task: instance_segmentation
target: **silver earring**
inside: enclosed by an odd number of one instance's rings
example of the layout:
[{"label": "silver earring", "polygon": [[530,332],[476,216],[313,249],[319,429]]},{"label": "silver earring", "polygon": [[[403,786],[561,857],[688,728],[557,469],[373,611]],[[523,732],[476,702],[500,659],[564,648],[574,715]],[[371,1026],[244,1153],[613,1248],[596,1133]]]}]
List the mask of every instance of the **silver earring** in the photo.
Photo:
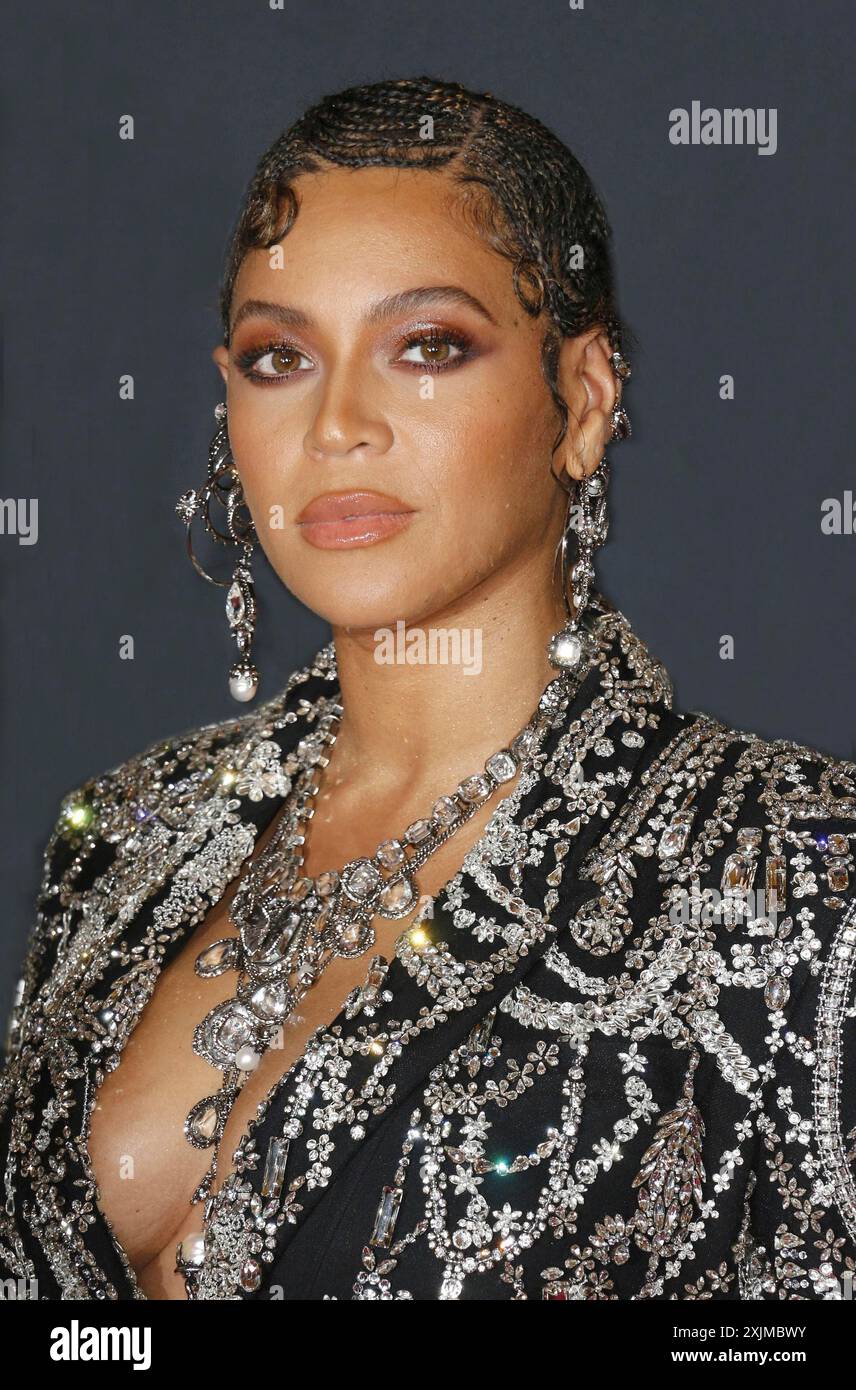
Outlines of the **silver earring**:
[{"label": "silver earring", "polygon": [[626,411],[620,404],[616,403],[613,408],[612,413],[612,432],[611,436],[612,440],[623,440],[629,438],[632,432],[630,421]]},{"label": "silver earring", "polygon": [[[560,580],[567,619],[565,626],[551,638],[548,648],[548,657],[552,665],[560,669],[572,669],[587,664],[594,651],[595,639],[583,622],[594,579],[594,552],[606,539],[609,519],[606,505],[609,465],[605,456],[593,474],[569,491],[565,524],[559,546],[561,575]],[[578,557],[570,573],[575,603],[571,609],[568,584],[569,548],[575,534]],[[580,513],[575,526],[573,517],[575,509]]]},{"label": "silver earring", "polygon": [[[616,440],[622,440],[630,437],[632,432],[630,420],[624,407],[617,400],[612,411],[612,430],[611,439]],[[611,364],[616,378],[622,382],[628,379],[632,373],[629,365],[620,352],[616,351],[611,355]]]},{"label": "silver earring", "polygon": [[[176,505],[176,512],[186,525],[188,554],[197,572],[208,582],[227,589],[226,610],[230,630],[236,641],[240,656],[229,669],[229,692],[238,702],[253,700],[258,690],[259,672],[252,660],[251,651],[256,622],[256,601],[250,564],[257,535],[247,506],[228,437],[226,402],[220,402],[213,411],[218,424],[209,448],[207,480],[201,488],[188,490],[181,495]],[[218,543],[239,547],[241,553],[236,561],[231,580],[218,580],[209,575],[198,562],[193,549],[191,527],[195,515],[201,516],[206,532]],[[216,501],[225,509],[225,531],[219,530],[212,519],[211,508]]]},{"label": "silver earring", "polygon": [[[559,551],[561,566],[561,588],[568,621],[560,631],[554,634],[548,646],[548,660],[558,669],[573,669],[587,664],[594,652],[595,638],[584,621],[594,585],[594,556],[607,537],[609,524],[607,497],[610,470],[608,460],[604,456],[591,476],[568,489],[568,505]],[[630,422],[624,409],[616,403],[612,413],[612,439],[624,439],[630,436]],[[619,351],[611,355],[612,369],[617,379],[624,382],[631,374],[631,368]],[[574,533],[576,537],[577,558],[570,575],[574,601],[573,611],[569,597],[568,574],[568,553]],[[580,514],[574,525],[574,510]]]}]

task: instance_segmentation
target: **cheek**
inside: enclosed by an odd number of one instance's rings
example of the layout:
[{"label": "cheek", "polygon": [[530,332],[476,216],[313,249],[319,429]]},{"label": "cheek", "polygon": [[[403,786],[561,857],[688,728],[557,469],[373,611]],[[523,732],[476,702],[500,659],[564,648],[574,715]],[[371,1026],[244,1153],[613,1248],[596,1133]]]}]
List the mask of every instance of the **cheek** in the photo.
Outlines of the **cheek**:
[{"label": "cheek", "polygon": [[240,411],[230,418],[229,431],[231,447],[241,480],[244,496],[253,514],[259,532],[269,525],[270,509],[275,506],[287,504],[289,484],[285,450],[271,429],[270,422],[255,420],[251,412]]},{"label": "cheek", "polygon": [[429,474],[438,499],[447,515],[454,514],[454,529],[484,529],[489,522],[500,522],[500,529],[528,528],[537,519],[540,523],[552,507],[557,485],[550,476],[551,446],[560,425],[542,379],[513,380],[487,384],[468,401],[456,400],[455,408],[440,416],[434,427],[433,447],[417,452],[430,463]]}]

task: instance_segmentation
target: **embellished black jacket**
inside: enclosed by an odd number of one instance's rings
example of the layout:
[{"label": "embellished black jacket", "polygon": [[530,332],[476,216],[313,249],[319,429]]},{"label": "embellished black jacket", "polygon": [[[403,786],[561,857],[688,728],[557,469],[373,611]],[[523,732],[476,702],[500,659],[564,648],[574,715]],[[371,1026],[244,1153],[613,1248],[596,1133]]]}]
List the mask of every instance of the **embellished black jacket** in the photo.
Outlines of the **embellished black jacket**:
[{"label": "embellished black jacket", "polygon": [[[800,745],[730,728],[702,712],[675,712],[670,679],[619,612],[597,602],[595,660],[565,706],[549,710],[551,724],[535,761],[497,808],[459,873],[430,901],[422,932],[403,929],[389,965],[353,996],[266,1097],[208,1214],[196,1299],[837,1299],[851,1295],[856,1259],[856,1010],[854,1006],[856,765]],[[99,1081],[116,1066],[162,970],[235,877],[305,764],[319,712],[338,689],[332,643],[257,710],[162,741],[68,794],[45,852],[44,875],[0,1077],[0,1277],[28,1282],[42,1299],[144,1298],[129,1262],[100,1207],[86,1142]]]}]

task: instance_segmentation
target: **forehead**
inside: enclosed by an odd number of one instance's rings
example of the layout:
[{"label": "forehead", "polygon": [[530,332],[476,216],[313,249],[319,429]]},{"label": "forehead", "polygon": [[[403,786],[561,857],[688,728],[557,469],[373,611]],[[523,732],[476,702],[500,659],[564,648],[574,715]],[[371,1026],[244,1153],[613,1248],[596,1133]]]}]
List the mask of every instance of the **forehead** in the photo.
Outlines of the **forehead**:
[{"label": "forehead", "polygon": [[520,307],[513,290],[510,262],[495,251],[474,226],[465,209],[475,195],[481,202],[487,194],[481,189],[474,195],[471,185],[459,185],[445,172],[380,167],[354,170],[337,168],[299,176],[291,183],[300,204],[296,219],[281,243],[283,266],[278,270],[268,248],[251,249],[244,258],[234,287],[233,310],[242,298],[300,287],[322,294],[326,288],[335,293],[363,294],[367,299],[406,288],[405,280],[417,285],[456,281],[478,296],[490,295],[493,309],[516,315]]}]

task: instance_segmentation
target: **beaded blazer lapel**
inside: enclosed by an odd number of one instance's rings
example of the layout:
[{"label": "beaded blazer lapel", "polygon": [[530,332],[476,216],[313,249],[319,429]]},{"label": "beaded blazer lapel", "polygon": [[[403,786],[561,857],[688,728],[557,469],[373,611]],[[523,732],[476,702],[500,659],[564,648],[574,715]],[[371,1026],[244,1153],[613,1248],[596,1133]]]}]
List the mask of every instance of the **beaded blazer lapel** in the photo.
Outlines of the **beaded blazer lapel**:
[{"label": "beaded blazer lapel", "polygon": [[[759,860],[759,836],[750,827],[730,842],[735,808],[752,792],[781,831],[800,818],[856,820],[856,768],[787,743],[771,744],[702,716],[675,714],[669,677],[617,611],[599,608],[595,662],[546,737],[535,765],[501,803],[461,870],[435,898],[421,936],[404,929],[389,967],[374,973],[269,1094],[236,1155],[236,1167],[207,1209],[205,1262],[194,1297],[260,1297],[266,1275],[321,1218],[334,1190],[393,1113],[405,1112],[441,1084],[435,1105],[457,1104],[468,1083],[505,1109],[558,1064],[557,1037],[573,1048],[596,1034],[672,1038],[657,1062],[665,1091],[652,1112],[680,1103],[681,1149],[662,1131],[647,1173],[641,1165],[638,1216],[616,1239],[652,1251],[646,1296],[656,1296],[671,1222],[692,1231],[702,1201],[701,1125],[693,1106],[693,1077],[702,1054],[748,1113],[755,1110],[765,1074],[713,1007],[725,965],[655,915],[648,948],[639,947],[644,905],[655,912],[686,884],[697,894],[718,851],[717,877],[744,882]],[[115,1064],[162,970],[231,882],[283,801],[325,696],[337,694],[332,644],[292,677],[282,694],[241,719],[208,725],[156,745],[68,796],[47,850],[38,917],[10,1030],[10,1059],[0,1087],[6,1215],[0,1221],[0,1262],[25,1279],[48,1263],[57,1288],[44,1297],[143,1297],[133,1272],[99,1209],[85,1139],[97,1085]],[[380,1262],[370,1249],[391,1250],[410,1152],[370,1197],[366,1252],[353,1297],[421,1296],[386,1288],[395,1257]],[[822,864],[829,881],[825,906],[845,937],[851,920],[846,835],[812,837],[806,829],[791,857],[794,896],[808,892]],[[456,1164],[469,1213],[443,1258],[441,1297],[457,1297],[468,1273],[462,1262],[482,1213],[478,1173],[496,1171],[472,1129]],[[772,944],[742,946],[749,983],[765,987],[772,1010],[784,1008],[791,968]],[[837,1127],[819,1139],[832,1197],[856,1216],[856,1195]],[[497,1082],[486,1080],[493,1032],[503,1019],[534,1047]],[[678,1153],[685,1168],[680,1202],[662,1207],[663,1234],[657,1244],[658,1154],[674,1169]],[[569,1280],[561,1268],[545,1272],[544,1297],[589,1296],[586,1262]],[[776,837],[768,840],[767,881],[784,898],[788,862]],[[577,1187],[568,1187],[570,1208],[551,1202],[553,1234],[573,1229]],[[554,1162],[564,1140],[558,1131],[521,1163]],[[509,1296],[528,1296],[510,1236]],[[742,1248],[741,1281],[762,1268],[747,1237]],[[574,1134],[579,1087],[567,1090],[568,1134]],[[472,1260],[470,1272],[499,1267],[497,1249]],[[840,1027],[824,1063],[828,1081],[840,1055]],[[464,1081],[434,1084],[452,1058]],[[730,748],[731,776],[714,773]],[[427,1217],[399,1245],[425,1235]],[[832,1013],[840,995],[829,977]],[[814,933],[802,922],[803,947]]]},{"label": "beaded blazer lapel", "polygon": [[[671,685],[665,669],[648,655],[619,614],[599,620],[597,655],[566,709],[557,711],[534,766],[495,810],[487,829],[452,880],[434,898],[430,915],[417,933],[407,928],[401,935],[379,999],[374,988],[368,1017],[355,1000],[315,1040],[270,1095],[273,1101],[238,1152],[236,1169],[211,1204],[206,1227],[206,1258],[198,1296],[220,1298],[251,1294],[261,1287],[263,1264],[281,1256],[297,1223],[304,1227],[355,1153],[365,1145],[393,1107],[407,1107],[437,1065],[494,1017],[500,998],[523,979],[583,902],[602,892],[596,881],[577,875],[583,849],[598,836],[622,786],[647,743],[638,726],[652,733],[671,704]],[[603,770],[587,789],[588,804],[567,819],[569,788],[577,805],[583,765],[574,760],[617,718],[626,718],[623,767]],[[316,1138],[318,1117],[307,1123],[305,1094],[319,1088],[326,1097],[323,1140]],[[314,706],[305,690],[299,704],[310,723]],[[313,665],[331,675],[329,647]],[[347,1068],[347,1087],[338,1083]]]}]

